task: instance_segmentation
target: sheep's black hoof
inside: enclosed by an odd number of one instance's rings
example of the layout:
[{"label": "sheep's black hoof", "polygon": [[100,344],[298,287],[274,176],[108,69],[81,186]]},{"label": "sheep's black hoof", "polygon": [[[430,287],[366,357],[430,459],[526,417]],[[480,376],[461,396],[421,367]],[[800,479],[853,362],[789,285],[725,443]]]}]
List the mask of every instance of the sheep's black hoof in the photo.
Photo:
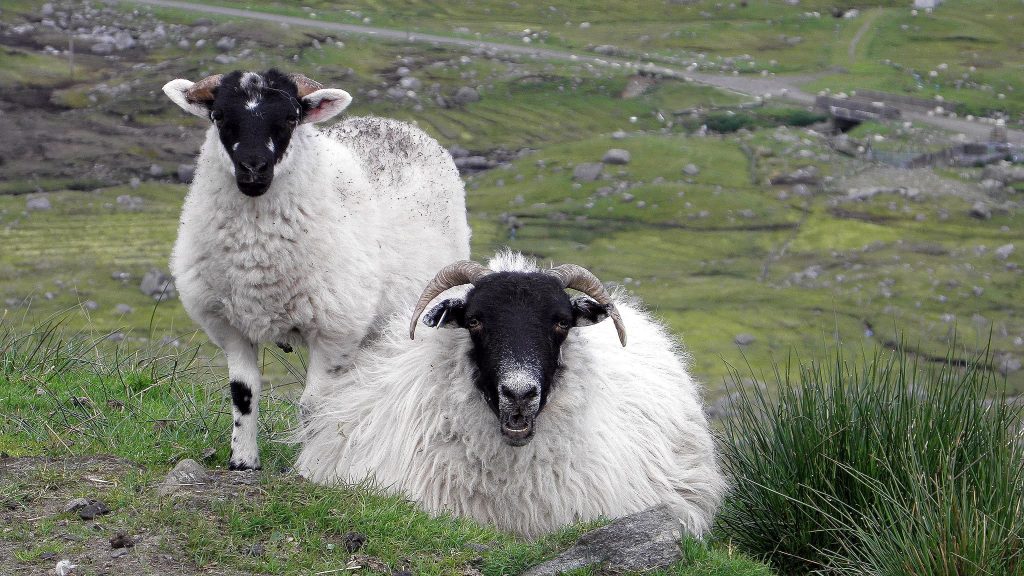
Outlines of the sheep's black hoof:
[{"label": "sheep's black hoof", "polygon": [[260,470],[262,469],[261,465],[257,462],[255,465],[243,462],[237,461],[229,461],[229,470],[233,471]]},{"label": "sheep's black hoof", "polygon": [[293,349],[289,344],[285,343],[277,342],[276,344],[283,352],[288,353],[292,353]]}]

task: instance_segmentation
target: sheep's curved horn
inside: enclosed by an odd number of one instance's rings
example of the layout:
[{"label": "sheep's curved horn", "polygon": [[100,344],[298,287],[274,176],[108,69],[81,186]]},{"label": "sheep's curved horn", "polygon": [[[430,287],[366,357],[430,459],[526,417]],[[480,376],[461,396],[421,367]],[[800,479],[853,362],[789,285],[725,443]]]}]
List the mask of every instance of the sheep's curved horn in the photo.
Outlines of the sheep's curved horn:
[{"label": "sheep's curved horn", "polygon": [[626,346],[626,333],[621,317],[610,296],[599,279],[590,271],[578,265],[572,264],[565,264],[544,271],[559,279],[564,287],[582,292],[596,301],[600,304],[608,306],[608,312],[612,319],[622,346]]},{"label": "sheep's curved horn", "polygon": [[425,288],[414,310],[410,326],[410,338],[414,339],[416,325],[422,313],[428,304],[437,296],[450,288],[466,284],[474,284],[481,278],[491,273],[489,269],[475,262],[466,260],[453,263],[440,270]]},{"label": "sheep's curved horn", "polygon": [[214,90],[220,85],[223,75],[221,74],[215,74],[207,77],[195,83],[186,91],[185,96],[186,100],[191,103],[199,103],[208,104],[214,100]]},{"label": "sheep's curved horn", "polygon": [[320,83],[310,79],[303,75],[298,73],[292,73],[287,76],[296,84],[298,91],[297,97],[301,99],[318,90],[322,89],[323,87]]}]

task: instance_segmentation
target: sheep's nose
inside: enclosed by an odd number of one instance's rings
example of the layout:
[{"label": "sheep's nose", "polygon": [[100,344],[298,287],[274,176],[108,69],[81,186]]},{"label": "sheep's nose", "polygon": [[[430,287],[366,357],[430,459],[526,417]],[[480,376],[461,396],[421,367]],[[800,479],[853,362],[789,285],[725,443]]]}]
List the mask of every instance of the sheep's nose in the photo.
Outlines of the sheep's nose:
[{"label": "sheep's nose", "polygon": [[529,402],[537,396],[539,392],[538,387],[534,386],[511,387],[503,384],[500,388],[502,396],[518,404],[525,404]]},{"label": "sheep's nose", "polygon": [[266,169],[268,162],[264,160],[251,160],[247,161],[242,161],[238,163],[249,172],[253,174],[257,174],[261,173]]},{"label": "sheep's nose", "polygon": [[520,413],[516,413],[509,417],[507,423],[511,428],[520,429],[526,428],[529,424],[530,420],[526,414]]}]

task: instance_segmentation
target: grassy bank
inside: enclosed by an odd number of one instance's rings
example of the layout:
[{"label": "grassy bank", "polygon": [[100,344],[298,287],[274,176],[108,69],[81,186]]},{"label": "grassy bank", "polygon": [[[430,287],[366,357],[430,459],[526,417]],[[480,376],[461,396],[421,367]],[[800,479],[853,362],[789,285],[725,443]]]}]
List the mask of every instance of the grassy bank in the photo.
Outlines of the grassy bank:
[{"label": "grassy bank", "polygon": [[[328,488],[312,485],[288,472],[296,447],[283,441],[295,420],[294,405],[271,390],[261,398],[261,449],[265,470],[259,473],[226,473],[231,409],[223,381],[191,352],[152,348],[99,353],[93,340],[46,327],[22,332],[0,322],[0,480],[3,526],[0,530],[0,573],[50,574],[57,559],[69,558],[82,567],[75,574],[100,574],[112,551],[107,540],[122,532],[138,541],[131,551],[114,565],[130,572],[135,566],[191,574],[303,574],[356,571],[345,566],[364,566],[359,573],[388,574],[404,570],[416,574],[514,574],[568,547],[591,526],[576,526],[532,543],[465,520],[428,516],[401,497],[371,486]],[[680,575],[768,576],[770,569],[718,544],[686,542],[687,560],[664,573]],[[194,458],[215,469],[209,486],[162,498],[156,489],[171,465],[184,458]],[[61,512],[65,502],[77,497],[103,500],[113,512],[93,522],[80,521],[75,514]],[[356,533],[365,540],[355,557],[351,549]]]}]

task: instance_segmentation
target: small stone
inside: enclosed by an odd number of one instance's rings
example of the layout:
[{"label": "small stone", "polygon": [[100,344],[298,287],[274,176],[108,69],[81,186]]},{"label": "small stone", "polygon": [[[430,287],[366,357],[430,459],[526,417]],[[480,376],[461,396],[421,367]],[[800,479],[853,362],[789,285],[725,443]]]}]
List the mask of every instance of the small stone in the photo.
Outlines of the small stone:
[{"label": "small stone", "polygon": [[1015,247],[1012,243],[1010,244],[1006,244],[996,248],[994,252],[997,258],[1005,260],[1014,252]]},{"label": "small stone", "polygon": [[84,302],[83,301],[82,305],[86,310],[93,311],[97,310],[99,307],[98,303],[92,300],[88,300]]},{"label": "small stone", "polygon": [[580,182],[591,182],[596,180],[601,176],[604,166],[602,163],[582,163],[576,165],[573,172],[573,180]]},{"label": "small stone", "polygon": [[79,516],[82,520],[91,520],[99,516],[109,514],[111,511],[106,504],[98,500],[90,500],[89,504],[81,508],[77,511]]},{"label": "small stone", "polygon": [[86,506],[90,503],[88,499],[82,498],[75,498],[67,503],[63,509],[63,513],[71,513],[76,512]]},{"label": "small stone", "polygon": [[158,301],[164,301],[176,298],[177,294],[173,278],[168,274],[156,269],[151,269],[143,278],[140,284],[140,290],[145,294],[153,298]]},{"label": "small stone", "polygon": [[689,176],[697,176],[700,172],[700,168],[695,165],[696,164],[689,163],[682,169],[683,173]]},{"label": "small stone", "polygon": [[131,314],[134,310],[134,308],[126,304],[120,303],[115,306],[115,312],[120,315]]},{"label": "small stone", "polygon": [[50,200],[45,196],[36,196],[34,197],[30,197],[26,202],[26,211],[49,211],[52,207]]},{"label": "small stone", "polygon": [[215,45],[218,50],[225,51],[229,51],[235,48],[236,44],[236,39],[224,36],[220,38]]},{"label": "small stone", "polygon": [[624,165],[629,163],[631,159],[630,151],[615,148],[607,150],[602,158],[602,162],[606,164],[617,165]]},{"label": "small stone", "polygon": [[979,201],[974,203],[969,212],[970,216],[975,218],[984,220],[991,219],[992,213],[988,205],[981,201]]},{"label": "small stone", "polygon": [[141,180],[137,177],[132,177],[130,180],[129,185],[133,191],[139,188],[141,184]]},{"label": "small stone", "polygon": [[459,105],[463,105],[479,101],[480,97],[479,92],[475,89],[464,85],[457,90],[453,97],[454,102]]},{"label": "small stone", "polygon": [[167,496],[173,494],[183,487],[206,484],[211,480],[206,469],[200,464],[192,459],[183,459],[176,464],[174,468],[170,471],[158,489],[158,493],[162,496]]},{"label": "small stone", "polygon": [[159,177],[163,175],[164,171],[163,167],[157,164],[152,164],[149,169],[150,176],[155,177]]},{"label": "small stone", "polygon": [[742,333],[735,336],[734,341],[737,345],[746,346],[753,343],[757,340],[752,334]]},{"label": "small stone", "polygon": [[112,549],[132,547],[135,545],[135,540],[123,532],[119,532],[109,540]]},{"label": "small stone", "polygon": [[145,202],[143,198],[126,194],[117,196],[116,201],[117,205],[125,210],[134,211],[138,211],[142,209]]},{"label": "small stone", "polygon": [[176,171],[176,174],[178,181],[187,184],[192,182],[194,178],[195,166],[191,164],[179,164]]},{"label": "small stone", "polygon": [[117,558],[126,555],[128,552],[127,548],[117,548],[111,551],[109,555],[112,558]]},{"label": "small stone", "polygon": [[347,551],[350,553],[355,553],[363,547],[366,541],[366,537],[364,534],[357,532],[348,532],[343,537],[343,542]]}]

